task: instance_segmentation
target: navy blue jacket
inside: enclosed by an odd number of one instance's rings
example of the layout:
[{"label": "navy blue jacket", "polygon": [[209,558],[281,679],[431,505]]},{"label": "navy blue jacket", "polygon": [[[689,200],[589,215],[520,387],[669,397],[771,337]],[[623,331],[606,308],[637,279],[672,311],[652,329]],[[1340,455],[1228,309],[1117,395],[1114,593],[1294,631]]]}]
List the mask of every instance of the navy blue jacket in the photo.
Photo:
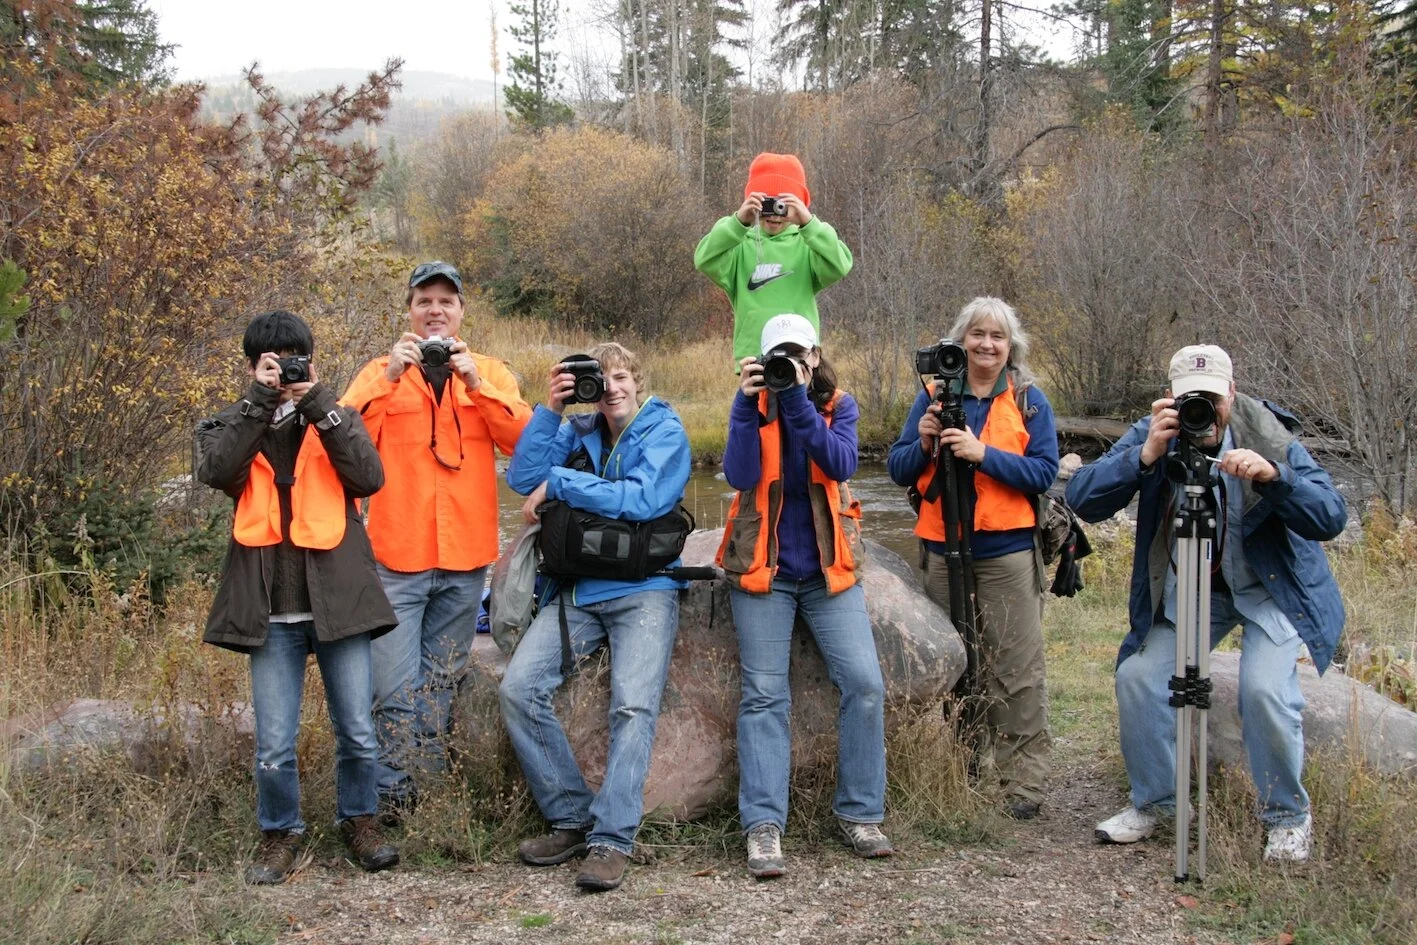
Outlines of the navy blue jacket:
[{"label": "navy blue jacket", "polygon": [[[1276,405],[1237,393],[1229,426],[1235,446],[1255,450],[1276,466],[1281,476],[1271,483],[1246,483],[1241,535],[1243,554],[1306,644],[1320,674],[1331,661],[1346,619],[1341,595],[1320,542],[1338,536],[1347,522],[1347,506],[1328,476],[1296,438],[1297,418]],[[1140,648],[1161,604],[1165,575],[1170,559],[1171,521],[1178,488],[1165,477],[1161,460],[1148,469],[1141,468],[1140,454],[1150,428],[1150,416],[1138,421],[1102,458],[1078,471],[1067,485],[1066,501],[1085,521],[1098,522],[1126,507],[1134,495],[1138,496],[1137,529],[1129,602],[1131,630],[1119,650],[1118,663]]]},{"label": "navy blue jacket", "polygon": [[[1025,422],[1030,441],[1023,455],[1018,455],[986,445],[984,460],[977,470],[1029,497],[1042,494],[1053,484],[1059,468],[1058,443],[1053,408],[1035,384],[1026,390],[1026,405],[1033,413]],[[931,460],[921,447],[918,426],[931,401],[930,394],[923,389],[915,399],[897,440],[891,447],[887,462],[888,474],[897,485],[913,487]],[[975,531],[971,537],[971,554],[977,560],[985,560],[1033,548],[1033,528],[1001,532]],[[1004,394],[1008,379],[1002,375],[995,393],[979,399],[964,385],[962,400],[966,424],[977,437],[981,432],[996,397]],[[964,483],[969,491],[967,508],[974,508],[974,479],[971,475]],[[944,542],[927,542],[932,551],[945,554]]]}]

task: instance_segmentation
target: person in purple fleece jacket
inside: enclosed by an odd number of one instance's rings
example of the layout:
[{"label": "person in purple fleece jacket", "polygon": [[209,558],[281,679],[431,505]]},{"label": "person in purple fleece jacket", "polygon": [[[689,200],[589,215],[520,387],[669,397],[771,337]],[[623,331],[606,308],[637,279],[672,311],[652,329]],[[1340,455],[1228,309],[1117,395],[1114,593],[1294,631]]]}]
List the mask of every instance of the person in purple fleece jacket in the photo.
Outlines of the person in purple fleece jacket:
[{"label": "person in purple fleece jacket", "polygon": [[727,578],[740,651],[742,691],[737,723],[740,819],[745,830],[749,872],[757,878],[777,877],[787,871],[780,840],[786,824],[790,766],[790,652],[794,621],[799,614],[811,630],[840,694],[838,784],[833,806],[845,840],[859,857],[891,856],[893,849],[878,825],[884,820],[885,771],[883,679],[857,573],[861,565],[860,510],[846,483],[857,467],[857,402],[836,387],[835,372],[819,348],[815,328],[801,315],[783,314],[768,320],[761,335],[762,354],[793,359],[797,382],[775,392],[766,388],[764,365],[752,357],[741,359],[740,391],[732,405],[723,463],[726,480],[737,490],[717,559]]}]

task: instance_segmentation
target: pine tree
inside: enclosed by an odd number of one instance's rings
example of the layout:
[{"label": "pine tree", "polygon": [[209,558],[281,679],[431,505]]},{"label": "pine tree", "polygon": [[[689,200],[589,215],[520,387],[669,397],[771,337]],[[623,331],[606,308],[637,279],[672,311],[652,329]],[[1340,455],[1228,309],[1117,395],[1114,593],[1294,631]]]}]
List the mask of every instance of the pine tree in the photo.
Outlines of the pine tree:
[{"label": "pine tree", "polygon": [[169,77],[166,64],[173,47],[159,41],[157,16],[144,0],[89,0],[72,4],[58,0],[22,3],[17,0],[0,0],[0,43],[7,51],[27,49],[34,53],[36,36],[42,32],[48,37],[62,36],[66,40],[52,47],[59,59],[53,66],[70,71],[92,88],[107,88],[124,82],[148,85],[163,85]]},{"label": "pine tree", "polygon": [[555,35],[559,10],[557,0],[525,0],[510,5],[510,13],[518,21],[509,27],[510,36],[521,46],[521,52],[511,57],[508,66],[510,81],[504,92],[508,118],[535,132],[572,120],[573,113],[569,106],[559,100],[560,86],[556,76],[555,54],[550,50],[550,43]]}]

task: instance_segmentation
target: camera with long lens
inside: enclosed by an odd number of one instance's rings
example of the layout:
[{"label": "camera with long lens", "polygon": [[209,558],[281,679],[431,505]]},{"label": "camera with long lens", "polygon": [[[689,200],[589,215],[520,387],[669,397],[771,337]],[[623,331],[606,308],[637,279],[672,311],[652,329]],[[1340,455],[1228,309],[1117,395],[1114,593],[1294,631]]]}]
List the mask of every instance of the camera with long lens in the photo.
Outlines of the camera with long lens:
[{"label": "camera with long lens", "polygon": [[917,373],[923,375],[931,375],[950,380],[961,378],[965,375],[967,368],[967,358],[964,347],[950,339],[943,339],[936,344],[923,347],[918,349],[915,356]]},{"label": "camera with long lens", "polygon": [[801,359],[789,355],[785,349],[774,349],[764,356],[755,360],[763,366],[763,378],[768,390],[779,393],[798,384],[798,366],[805,363]]},{"label": "camera with long lens", "polygon": [[1218,421],[1216,406],[1212,400],[1201,392],[1189,392],[1176,398],[1173,405],[1178,417],[1180,436],[1177,448],[1166,455],[1164,470],[1168,479],[1178,484],[1192,484],[1209,485],[1215,482],[1215,474],[1210,457],[1203,450],[1200,442],[1212,434]]},{"label": "camera with long lens", "polygon": [[298,383],[304,383],[310,381],[309,365],[312,358],[308,355],[296,355],[277,359],[279,372],[280,384],[283,387]]},{"label": "camera with long lens", "polygon": [[784,199],[776,197],[763,197],[761,201],[761,215],[765,217],[785,217],[787,214],[787,205]]},{"label": "camera with long lens", "polygon": [[1181,435],[1193,439],[1201,439],[1209,435],[1217,422],[1217,414],[1214,402],[1204,394],[1199,392],[1189,392],[1175,399],[1174,408],[1177,412]]},{"label": "camera with long lens", "polygon": [[600,402],[606,391],[605,379],[599,361],[584,354],[575,354],[561,361],[562,372],[574,375],[573,395],[566,400],[566,404],[591,403]]},{"label": "camera with long lens", "polygon": [[418,347],[425,367],[440,367],[448,364],[452,353],[453,342],[449,339],[444,339],[437,336],[433,336],[418,343]]}]

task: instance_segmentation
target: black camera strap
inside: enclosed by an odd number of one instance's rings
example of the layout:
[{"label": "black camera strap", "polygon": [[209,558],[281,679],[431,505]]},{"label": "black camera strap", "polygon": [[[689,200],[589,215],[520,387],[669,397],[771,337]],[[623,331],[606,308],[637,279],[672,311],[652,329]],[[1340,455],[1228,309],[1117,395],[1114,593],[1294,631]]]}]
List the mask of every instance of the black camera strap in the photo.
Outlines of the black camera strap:
[{"label": "black camera strap", "polygon": [[460,470],[465,457],[461,436],[462,432],[461,425],[456,403],[452,405],[452,413],[457,431],[457,436],[459,455],[456,465],[451,464],[443,459],[438,451],[436,433],[437,415],[441,407],[441,401],[438,401],[430,413],[430,442],[429,447],[437,462],[445,468],[454,471]]},{"label": "black camera strap", "polygon": [[438,365],[420,364],[424,378],[433,392],[437,403],[441,405],[444,392],[451,375],[451,364],[446,363]]}]

